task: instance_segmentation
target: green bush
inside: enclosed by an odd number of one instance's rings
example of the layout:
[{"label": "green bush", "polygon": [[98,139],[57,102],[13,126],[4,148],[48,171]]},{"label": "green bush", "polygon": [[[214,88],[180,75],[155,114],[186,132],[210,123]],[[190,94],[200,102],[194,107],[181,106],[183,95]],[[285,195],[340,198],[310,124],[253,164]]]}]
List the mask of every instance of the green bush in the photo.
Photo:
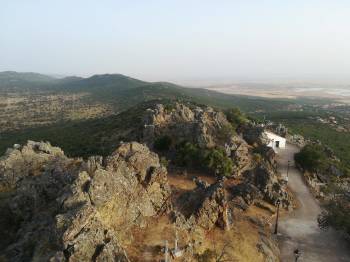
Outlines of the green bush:
[{"label": "green bush", "polygon": [[324,170],[327,165],[327,157],[324,151],[322,146],[318,145],[307,145],[298,153],[296,153],[294,157],[297,164],[298,164],[304,169],[310,171],[317,171]]},{"label": "green bush", "polygon": [[155,139],[154,144],[154,148],[157,150],[161,151],[165,151],[169,150],[172,142],[171,138],[169,136],[165,135],[166,136],[159,137]]},{"label": "green bush", "polygon": [[204,162],[207,169],[216,175],[223,176],[231,176],[233,171],[233,163],[231,159],[227,157],[225,152],[223,149],[219,148],[220,149],[212,149],[207,151],[205,155]]},{"label": "green bush", "polygon": [[232,108],[227,110],[226,109],[225,114],[227,119],[232,125],[232,126],[236,128],[237,127],[240,125],[244,124],[248,122],[248,118],[237,108]]},{"label": "green bush", "polygon": [[176,161],[179,165],[198,168],[204,169],[207,172],[220,176],[231,176],[233,169],[233,163],[231,159],[227,157],[225,152],[223,148],[203,149],[199,148],[198,145],[187,142],[183,142],[175,148],[177,149],[176,156]]},{"label": "green bush", "polygon": [[201,156],[200,158],[201,154],[200,150],[197,145],[193,144],[189,142],[183,142],[176,147],[177,151],[176,152],[176,160],[179,165],[184,166],[192,166],[195,164],[200,164]]},{"label": "green bush", "polygon": [[338,230],[345,232],[350,236],[350,201],[348,196],[346,190],[340,187],[336,184],[330,183],[326,189],[326,193],[332,195],[332,199],[325,205],[325,211],[322,212],[318,219],[319,224],[322,229],[327,229],[328,227],[332,227]]}]

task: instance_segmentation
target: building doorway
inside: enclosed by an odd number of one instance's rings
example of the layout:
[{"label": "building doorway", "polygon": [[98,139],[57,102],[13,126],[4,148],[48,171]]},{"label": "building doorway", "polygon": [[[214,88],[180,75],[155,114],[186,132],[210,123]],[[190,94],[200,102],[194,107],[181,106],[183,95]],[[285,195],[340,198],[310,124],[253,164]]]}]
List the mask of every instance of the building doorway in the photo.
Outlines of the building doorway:
[{"label": "building doorway", "polygon": [[279,148],[280,142],[281,141],[275,141],[275,147],[278,148]]}]

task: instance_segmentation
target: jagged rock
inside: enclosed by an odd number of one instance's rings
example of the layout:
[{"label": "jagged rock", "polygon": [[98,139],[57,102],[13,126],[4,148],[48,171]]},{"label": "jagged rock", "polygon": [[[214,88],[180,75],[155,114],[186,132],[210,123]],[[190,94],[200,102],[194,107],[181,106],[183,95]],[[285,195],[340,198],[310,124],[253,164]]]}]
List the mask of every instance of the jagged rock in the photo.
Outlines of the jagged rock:
[{"label": "jagged rock", "polygon": [[250,186],[256,186],[262,194],[264,199],[270,203],[275,204],[277,201],[279,199],[284,207],[288,209],[291,204],[291,196],[284,190],[282,182],[278,180],[277,173],[263,165],[258,167],[245,173],[245,177],[246,179],[245,183]]},{"label": "jagged rock", "polygon": [[222,229],[229,229],[232,223],[232,211],[227,202],[223,183],[224,182],[220,181],[210,186],[206,185],[200,184],[195,190],[183,195],[178,201],[183,203],[181,210],[184,215],[188,221],[191,221],[192,226],[198,226],[206,230],[212,229],[215,225],[219,225]]},{"label": "jagged rock", "polygon": [[269,144],[268,143],[269,140],[266,134],[264,132],[264,127],[251,124],[247,125],[242,128],[243,137],[246,142],[251,145],[257,145],[257,146]]},{"label": "jagged rock", "polygon": [[[260,199],[262,198],[262,194],[260,190],[254,185],[249,183],[243,182],[231,188],[232,195],[235,197],[233,198],[240,197],[244,200],[245,205],[246,204],[251,205],[256,199]],[[244,204],[243,205],[241,204],[244,208]]]},{"label": "jagged rock", "polygon": [[229,142],[225,144],[225,149],[228,156],[233,160],[234,166],[233,170],[235,174],[239,176],[240,175],[250,168],[252,164],[252,160],[251,155],[249,150],[249,146],[243,139],[238,136],[232,136]]},{"label": "jagged rock", "polygon": [[272,149],[274,148],[269,147],[266,145],[261,145],[256,149],[263,157],[266,160],[265,163],[269,164],[270,168],[275,170],[277,169],[276,152]]},{"label": "jagged rock", "polygon": [[219,144],[223,146],[229,137],[228,132],[231,126],[222,112],[218,112],[209,107],[203,109],[198,107],[191,109],[184,104],[176,103],[172,110],[166,110],[163,105],[159,104],[153,109],[148,109],[144,121],[143,139],[148,145],[152,146],[156,138],[166,135],[171,137],[175,143],[179,143],[182,141],[187,141],[198,144],[202,148],[208,148],[213,147]]},{"label": "jagged rock", "polygon": [[28,141],[27,145],[23,146],[22,149],[19,145],[15,145],[12,149],[8,150],[4,156],[0,158],[0,191],[11,190],[15,187],[18,182],[27,176],[35,176],[45,171],[60,165],[59,162],[65,162],[67,159],[61,149],[57,147],[53,147],[48,143]]},{"label": "jagged rock", "polygon": [[[0,174],[2,188],[13,191],[6,199],[2,199],[1,205],[6,207],[4,216],[12,217],[15,222],[12,234],[16,236],[0,247],[2,258],[14,261],[67,261],[128,261],[123,245],[125,241],[130,241],[129,229],[134,226],[142,227],[147,223],[146,218],[155,216],[169,209],[170,188],[167,181],[167,170],[159,164],[158,156],[150,151],[146,146],[136,143],[124,143],[109,157],[104,161],[99,157],[90,158],[87,162],[65,157],[61,150],[46,143],[30,142],[20,150],[14,149],[2,158],[0,163],[2,168]],[[4,231],[5,225],[0,225],[0,229]],[[13,176],[8,175],[9,169]]]}]

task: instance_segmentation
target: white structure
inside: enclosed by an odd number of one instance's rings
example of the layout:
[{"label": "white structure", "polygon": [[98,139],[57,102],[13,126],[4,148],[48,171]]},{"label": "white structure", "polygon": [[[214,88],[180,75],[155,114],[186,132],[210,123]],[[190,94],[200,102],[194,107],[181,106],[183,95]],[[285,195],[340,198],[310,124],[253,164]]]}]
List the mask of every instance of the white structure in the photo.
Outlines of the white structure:
[{"label": "white structure", "polygon": [[286,140],[285,138],[268,131],[265,131],[265,133],[269,140],[269,143],[266,145],[273,148],[273,149],[280,148],[285,148],[286,144]]}]

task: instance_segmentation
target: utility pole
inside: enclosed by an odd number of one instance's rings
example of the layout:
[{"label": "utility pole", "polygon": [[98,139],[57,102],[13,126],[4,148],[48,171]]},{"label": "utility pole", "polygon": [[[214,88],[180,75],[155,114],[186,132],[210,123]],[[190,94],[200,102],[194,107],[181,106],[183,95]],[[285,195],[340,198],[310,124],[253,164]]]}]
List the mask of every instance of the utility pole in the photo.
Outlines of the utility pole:
[{"label": "utility pole", "polygon": [[176,254],[178,250],[178,236],[176,228],[175,229],[175,238],[174,253]]},{"label": "utility pole", "polygon": [[277,206],[277,212],[275,226],[274,234],[277,234],[278,232],[278,226],[279,212],[280,201],[279,198],[276,202]]},{"label": "utility pole", "polygon": [[296,249],[294,250],[295,262],[297,262],[300,256],[301,256],[301,251],[300,253],[299,249]]},{"label": "utility pole", "polygon": [[288,178],[289,174],[290,160],[288,160],[287,171],[287,180]]},{"label": "utility pole", "polygon": [[163,261],[168,262],[169,262],[168,253],[168,242],[169,241],[165,240],[165,252],[164,250],[165,254],[165,260]]}]

